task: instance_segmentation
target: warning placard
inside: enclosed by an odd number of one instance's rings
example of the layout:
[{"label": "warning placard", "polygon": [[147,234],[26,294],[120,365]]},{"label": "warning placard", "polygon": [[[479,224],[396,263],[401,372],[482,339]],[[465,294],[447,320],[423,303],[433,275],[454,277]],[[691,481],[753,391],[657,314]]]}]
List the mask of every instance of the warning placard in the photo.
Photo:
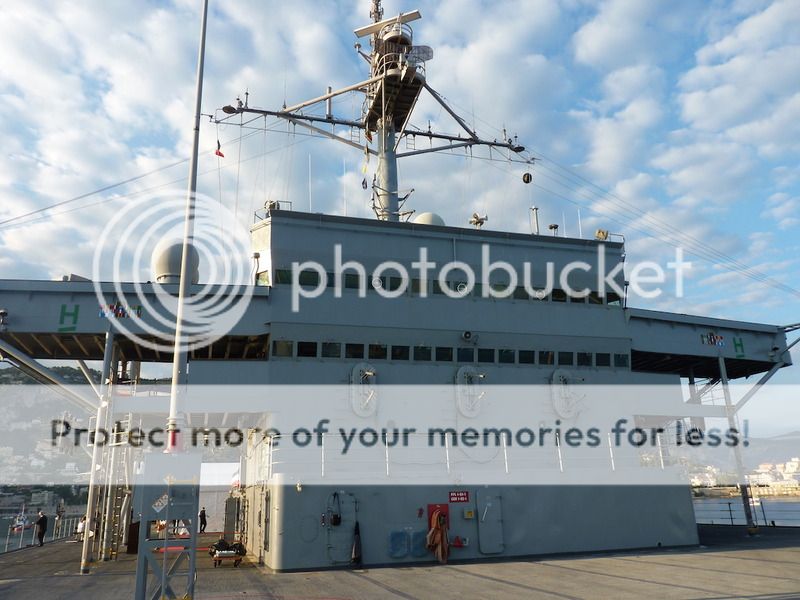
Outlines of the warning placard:
[{"label": "warning placard", "polygon": [[169,501],[169,496],[166,494],[164,494],[156,500],[152,505],[153,509],[158,513],[164,508],[166,507]]},{"label": "warning placard", "polygon": [[464,503],[469,502],[469,492],[465,490],[460,490],[456,491],[449,491],[449,503]]}]

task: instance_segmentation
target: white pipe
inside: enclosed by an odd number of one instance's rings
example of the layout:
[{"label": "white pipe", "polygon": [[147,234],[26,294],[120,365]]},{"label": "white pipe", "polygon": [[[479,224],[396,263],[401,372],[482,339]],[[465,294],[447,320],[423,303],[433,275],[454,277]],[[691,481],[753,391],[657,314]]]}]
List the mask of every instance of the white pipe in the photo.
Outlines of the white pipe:
[{"label": "white pipe", "polygon": [[208,7],[208,0],[204,0],[203,7],[196,82],[193,146],[190,164],[190,173],[187,194],[185,214],[179,289],[176,320],[174,356],[172,373],[170,397],[170,409],[167,425],[168,436],[167,451],[178,451],[178,437],[179,387],[187,374],[188,364],[188,351],[182,347],[184,339],[183,324],[185,301],[191,282],[188,266],[191,243],[193,237],[195,201],[197,181],[199,138],[206,31]]}]

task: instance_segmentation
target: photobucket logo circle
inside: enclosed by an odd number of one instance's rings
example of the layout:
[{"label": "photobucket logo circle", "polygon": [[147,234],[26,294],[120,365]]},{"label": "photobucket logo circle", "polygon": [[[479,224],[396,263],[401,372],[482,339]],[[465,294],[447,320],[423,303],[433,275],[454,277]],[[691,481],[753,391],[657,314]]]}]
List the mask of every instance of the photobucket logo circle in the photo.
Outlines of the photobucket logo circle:
[{"label": "photobucket logo circle", "polygon": [[[98,239],[93,256],[92,278],[101,316],[113,320],[115,332],[125,336],[140,346],[159,352],[173,353],[177,312],[181,251],[184,232],[186,191],[175,191],[145,196],[128,203],[109,221]],[[251,274],[249,233],[230,210],[208,195],[196,194],[192,244],[198,262],[201,285],[193,280],[184,302],[182,351],[190,351],[208,346],[230,332],[245,313],[253,293],[253,280]],[[159,273],[151,272],[151,260],[166,267],[162,281],[155,280]],[[163,253],[159,262],[153,255],[154,251]]]}]

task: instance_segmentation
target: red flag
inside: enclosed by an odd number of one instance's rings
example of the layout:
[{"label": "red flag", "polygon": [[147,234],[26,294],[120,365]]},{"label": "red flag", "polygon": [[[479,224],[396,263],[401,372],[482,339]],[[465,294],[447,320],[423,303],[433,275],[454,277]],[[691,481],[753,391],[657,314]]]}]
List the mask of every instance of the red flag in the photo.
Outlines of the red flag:
[{"label": "red flag", "polygon": [[224,155],[221,150],[221,145],[218,139],[217,141],[217,148],[214,155],[225,158],[224,157]]}]

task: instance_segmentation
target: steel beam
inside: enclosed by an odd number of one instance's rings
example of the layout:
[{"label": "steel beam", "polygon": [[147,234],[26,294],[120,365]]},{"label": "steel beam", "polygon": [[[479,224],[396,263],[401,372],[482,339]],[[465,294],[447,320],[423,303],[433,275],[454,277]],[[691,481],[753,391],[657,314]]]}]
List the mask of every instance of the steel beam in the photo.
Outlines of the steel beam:
[{"label": "steel beam", "polygon": [[67,398],[83,410],[92,413],[97,410],[97,404],[72,389],[69,384],[54,372],[7,342],[0,340],[0,354],[22,371],[47,384],[52,385],[55,391]]},{"label": "steel beam", "polygon": [[[755,527],[750,502],[748,486],[745,475],[740,445],[736,444],[733,448],[736,463],[738,483],[739,483],[747,527],[751,529]],[[727,416],[730,430],[738,429],[735,420],[735,410],[732,405],[729,387],[729,382],[724,358],[721,354],[718,358],[720,374],[725,400]]]}]

